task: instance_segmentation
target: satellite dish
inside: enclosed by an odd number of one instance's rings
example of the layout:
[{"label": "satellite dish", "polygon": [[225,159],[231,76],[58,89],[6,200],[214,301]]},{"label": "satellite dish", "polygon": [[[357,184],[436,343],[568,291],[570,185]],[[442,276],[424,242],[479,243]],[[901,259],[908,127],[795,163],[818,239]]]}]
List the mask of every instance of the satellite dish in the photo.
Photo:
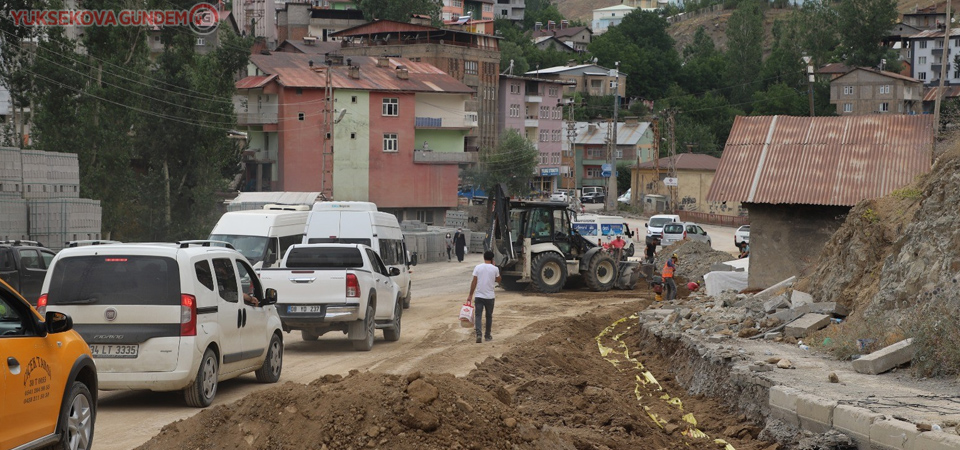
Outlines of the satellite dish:
[{"label": "satellite dish", "polygon": [[334,121],[335,124],[340,122],[343,118],[346,112],[346,109],[341,109],[337,117]]}]

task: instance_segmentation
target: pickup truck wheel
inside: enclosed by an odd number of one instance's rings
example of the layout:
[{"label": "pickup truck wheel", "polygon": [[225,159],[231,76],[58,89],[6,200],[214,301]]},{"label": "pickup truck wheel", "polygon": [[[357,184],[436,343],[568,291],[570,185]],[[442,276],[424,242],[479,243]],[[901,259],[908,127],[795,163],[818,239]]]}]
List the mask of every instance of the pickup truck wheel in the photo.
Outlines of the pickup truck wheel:
[{"label": "pickup truck wheel", "polygon": [[304,329],[305,330],[301,330],[301,336],[304,341],[316,341],[319,339],[319,335],[312,332],[312,331]]},{"label": "pickup truck wheel", "polygon": [[261,368],[257,370],[255,374],[258,381],[262,383],[276,383],[280,377],[282,369],[283,344],[280,338],[277,334],[273,334],[271,338],[267,352],[266,358]]},{"label": "pickup truck wheel", "polygon": [[565,283],[567,277],[565,261],[559,254],[552,252],[547,252],[536,256],[533,260],[533,264],[531,270],[532,285],[535,290],[544,293],[555,293],[560,291]]},{"label": "pickup truck wheel", "polygon": [[366,311],[364,322],[365,338],[352,341],[353,349],[359,351],[369,351],[373,348],[376,327],[375,320],[375,310],[372,305],[368,305]]},{"label": "pickup truck wheel", "polygon": [[384,329],[383,333],[385,340],[394,342],[400,340],[401,324],[401,319],[403,310],[402,303],[402,299],[398,297],[395,307],[394,314],[394,319],[389,327]]},{"label": "pickup truck wheel", "polygon": [[633,257],[635,253],[635,249],[636,247],[635,245],[631,245],[630,247],[625,250],[625,255],[628,257]]},{"label": "pickup truck wheel", "polygon": [[617,264],[612,257],[607,254],[601,252],[596,254],[589,263],[586,273],[583,274],[585,283],[590,290],[596,292],[602,292],[609,291],[615,284],[617,277]]},{"label": "pickup truck wheel", "polygon": [[219,363],[215,353],[209,347],[204,353],[201,363],[194,381],[190,386],[184,389],[185,402],[190,406],[197,407],[205,407],[211,404],[216,394],[218,379],[218,369]]},{"label": "pickup truck wheel", "polygon": [[96,408],[92,395],[86,385],[78,381],[74,381],[70,387],[69,395],[65,398],[62,406],[58,423],[58,432],[60,436],[60,441],[47,448],[59,450],[89,450],[93,439]]},{"label": "pickup truck wheel", "polygon": [[408,284],[406,297],[405,295],[402,300],[402,308],[405,309],[409,309],[411,305],[412,295],[412,285]]}]

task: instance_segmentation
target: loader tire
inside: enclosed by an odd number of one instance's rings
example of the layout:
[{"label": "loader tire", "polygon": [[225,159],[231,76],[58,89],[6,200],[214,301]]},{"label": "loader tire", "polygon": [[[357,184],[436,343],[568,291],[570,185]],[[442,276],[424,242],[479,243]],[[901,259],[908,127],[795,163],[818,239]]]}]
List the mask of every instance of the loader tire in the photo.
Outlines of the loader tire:
[{"label": "loader tire", "polygon": [[617,263],[611,256],[605,253],[597,253],[591,260],[585,273],[583,273],[584,280],[589,290],[597,292],[606,292],[613,288],[616,282],[618,274]]},{"label": "loader tire", "polygon": [[555,293],[561,291],[567,279],[566,267],[566,263],[562,256],[556,253],[551,252],[547,252],[537,255],[533,260],[533,264],[531,268],[532,287],[537,291],[543,293]]}]

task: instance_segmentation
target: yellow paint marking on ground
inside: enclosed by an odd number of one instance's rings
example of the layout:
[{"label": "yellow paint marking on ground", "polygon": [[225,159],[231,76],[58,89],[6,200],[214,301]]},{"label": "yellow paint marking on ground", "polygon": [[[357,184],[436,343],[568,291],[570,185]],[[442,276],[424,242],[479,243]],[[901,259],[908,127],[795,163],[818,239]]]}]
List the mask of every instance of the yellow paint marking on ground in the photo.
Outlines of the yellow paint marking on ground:
[{"label": "yellow paint marking on ground", "polygon": [[[641,373],[636,376],[636,382],[634,393],[639,403],[646,394],[644,387],[648,385],[655,385],[657,391],[664,392],[663,388],[650,371],[646,370],[643,364],[638,360],[629,356],[630,352],[626,343],[621,338],[628,332],[626,331],[608,337],[618,344],[608,347],[601,341],[606,337],[614,332],[618,325],[628,320],[638,319],[639,314],[634,314],[628,317],[621,318],[601,331],[596,337],[599,352],[603,358],[612,364],[621,372],[625,370],[619,366],[624,362],[635,362],[635,369]],[[682,420],[688,423],[692,426],[680,434],[693,439],[709,439],[709,436],[697,428],[698,423],[692,412],[682,416]],[[664,393],[659,399],[683,412],[683,403],[678,397],[671,397],[668,393]],[[661,428],[670,421],[662,418],[655,413],[651,412],[649,406],[641,404],[647,415]],[[733,446],[721,439],[715,439],[714,443],[724,446],[724,450],[736,450]],[[623,356],[623,360],[611,357],[611,355]],[[628,326],[626,330],[630,330],[632,326]],[[622,351],[614,350],[621,347]],[[685,443],[688,447],[690,443]]]}]

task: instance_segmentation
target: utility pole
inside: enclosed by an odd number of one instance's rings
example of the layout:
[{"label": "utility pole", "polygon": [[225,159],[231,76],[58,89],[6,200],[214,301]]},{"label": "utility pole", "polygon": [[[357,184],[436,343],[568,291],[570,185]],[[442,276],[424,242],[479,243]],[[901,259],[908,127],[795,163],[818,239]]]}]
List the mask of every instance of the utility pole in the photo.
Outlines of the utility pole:
[{"label": "utility pole", "polygon": [[[675,110],[671,109],[668,112],[668,123],[667,121],[669,137],[669,176],[675,179],[677,178],[675,161],[676,159],[675,134]],[[678,186],[668,187],[671,200],[671,210],[675,213],[677,209]]]},{"label": "utility pole", "polygon": [[612,135],[610,147],[608,151],[608,164],[610,164],[610,176],[608,182],[608,186],[606,200],[606,209],[609,211],[616,211],[617,207],[617,196],[616,151],[618,140],[618,122],[619,99],[619,60],[616,64],[612,75],[615,75],[614,92],[613,127],[612,134],[608,134],[608,137]]},{"label": "utility pole", "polygon": [[[329,200],[333,198],[332,191],[328,193],[326,184],[327,174],[327,163],[328,155],[332,154],[333,123],[332,110],[333,98],[332,77],[331,71],[333,62],[327,59],[324,70],[325,74],[324,100],[322,113],[323,117],[323,127],[321,131],[323,134],[320,139],[321,145],[321,193]],[[327,151],[329,145],[330,151]]]},{"label": "utility pole", "polygon": [[941,65],[939,85],[935,99],[934,117],[935,137],[939,135],[940,127],[940,118],[941,100],[944,94],[944,85],[947,72],[947,68],[950,64],[949,59],[949,46],[951,19],[951,5],[952,1],[948,0],[946,3],[945,18],[945,25],[942,51],[941,58]]},{"label": "utility pole", "polygon": [[576,196],[577,183],[577,166],[575,149],[574,145],[574,141],[576,137],[576,123],[574,119],[574,108],[575,100],[571,98],[566,101],[568,108],[568,120],[567,127],[568,149],[568,155],[565,156],[572,159],[567,160],[572,161],[569,168],[572,172],[574,197],[580,198]]},{"label": "utility pole", "polygon": [[809,108],[810,116],[813,117],[815,116],[814,103],[814,99],[813,84],[815,79],[814,70],[812,63],[811,64],[812,58],[809,56],[804,56],[803,60],[806,64],[807,77],[808,83],[808,90]]}]

